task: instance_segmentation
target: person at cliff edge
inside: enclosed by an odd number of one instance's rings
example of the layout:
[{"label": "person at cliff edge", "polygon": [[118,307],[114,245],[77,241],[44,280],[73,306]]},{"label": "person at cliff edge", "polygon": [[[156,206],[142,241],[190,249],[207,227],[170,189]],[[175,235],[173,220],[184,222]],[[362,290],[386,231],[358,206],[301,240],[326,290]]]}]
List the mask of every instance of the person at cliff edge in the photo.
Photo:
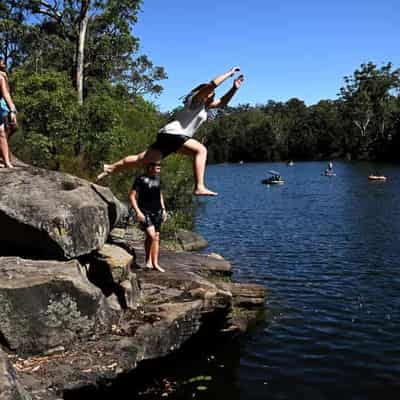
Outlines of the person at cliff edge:
[{"label": "person at cliff edge", "polygon": [[8,139],[15,131],[17,127],[17,111],[10,94],[10,90],[8,82],[8,77],[6,71],[6,66],[4,60],[0,57],[0,155],[2,159],[0,162],[0,168],[13,168],[11,161],[11,153],[9,148]]},{"label": "person at cliff edge", "polygon": [[218,194],[210,190],[205,186],[204,177],[207,155],[207,150],[203,144],[192,137],[204,121],[205,122],[207,119],[209,109],[225,107],[240,87],[244,79],[243,74],[234,79],[232,87],[219,99],[214,99],[215,95],[215,89],[226,80],[231,77],[237,72],[240,71],[240,67],[234,67],[224,73],[216,77],[208,83],[203,83],[192,89],[190,93],[183,98],[184,107],[178,111],[172,120],[159,130],[156,141],[146,150],[135,155],[128,156],[112,164],[104,164],[102,173],[97,176],[97,182],[110,174],[127,169],[140,167],[152,162],[160,162],[162,159],[175,152],[192,157],[195,182],[193,194],[199,196],[214,196]]},{"label": "person at cliff edge", "polygon": [[152,162],[146,166],[146,173],[136,178],[129,193],[129,202],[136,214],[136,218],[139,223],[141,228],[145,233],[145,241],[144,245],[145,251],[145,268],[162,272],[166,272],[159,264],[160,229],[162,223],[166,221],[167,215],[160,183],[160,175],[161,167],[160,162]]}]

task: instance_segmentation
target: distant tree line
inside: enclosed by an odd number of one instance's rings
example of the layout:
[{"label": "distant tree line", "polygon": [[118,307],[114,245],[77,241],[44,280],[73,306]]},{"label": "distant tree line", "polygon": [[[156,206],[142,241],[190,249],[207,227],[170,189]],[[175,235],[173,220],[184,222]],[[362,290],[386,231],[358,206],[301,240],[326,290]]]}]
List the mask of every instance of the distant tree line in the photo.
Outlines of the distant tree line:
[{"label": "distant tree line", "polygon": [[399,160],[398,150],[400,143],[400,69],[394,69],[391,63],[379,67],[371,62],[363,65],[351,75],[344,78],[344,86],[340,88],[340,94],[336,100],[322,100],[313,106],[306,106],[304,102],[296,98],[283,102],[268,101],[265,105],[229,107],[219,112],[214,120],[202,128],[201,133],[202,140],[209,148],[209,162],[263,161],[296,159],[309,160],[331,158],[363,159],[380,160]]}]

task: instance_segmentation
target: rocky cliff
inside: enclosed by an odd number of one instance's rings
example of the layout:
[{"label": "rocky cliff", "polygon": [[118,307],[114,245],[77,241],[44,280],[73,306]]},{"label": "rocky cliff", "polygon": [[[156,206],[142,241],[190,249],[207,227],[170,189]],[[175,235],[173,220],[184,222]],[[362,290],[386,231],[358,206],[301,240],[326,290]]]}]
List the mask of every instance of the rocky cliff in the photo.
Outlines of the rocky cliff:
[{"label": "rocky cliff", "polygon": [[220,257],[184,252],[162,251],[160,258],[167,272],[162,273],[141,269],[143,258],[142,243],[132,239],[131,228],[112,230],[126,211],[109,189],[95,185],[73,176],[27,166],[20,166],[13,170],[0,168],[0,399],[59,399],[68,391],[96,385],[105,380],[112,382],[121,374],[132,371],[144,360],[156,360],[175,351],[206,327],[212,336],[222,333],[232,335],[245,332],[250,321],[254,321],[264,305],[265,289],[257,285],[231,283],[232,266]]}]

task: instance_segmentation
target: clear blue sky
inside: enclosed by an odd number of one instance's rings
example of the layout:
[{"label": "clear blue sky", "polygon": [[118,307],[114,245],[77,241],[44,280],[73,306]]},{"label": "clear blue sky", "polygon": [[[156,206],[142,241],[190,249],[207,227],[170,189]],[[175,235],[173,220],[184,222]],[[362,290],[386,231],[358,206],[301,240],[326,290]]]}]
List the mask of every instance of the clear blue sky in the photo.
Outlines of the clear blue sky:
[{"label": "clear blue sky", "polygon": [[[173,0],[144,0],[138,24],[134,28],[134,34],[140,38],[142,52],[148,55],[155,64],[165,67],[169,77],[163,84],[165,92],[154,101],[162,111],[170,110],[179,104],[178,98],[200,82],[207,81],[232,66],[239,65],[247,79],[234,99],[232,105],[240,103],[260,104],[270,100],[285,101],[296,96],[310,105],[322,99],[335,99],[344,77],[350,74],[363,62],[372,61],[379,65],[390,60],[396,68],[400,67],[400,0],[246,0],[242,1],[214,0],[191,1]],[[229,87],[226,83],[217,90],[217,94],[223,94]]]}]

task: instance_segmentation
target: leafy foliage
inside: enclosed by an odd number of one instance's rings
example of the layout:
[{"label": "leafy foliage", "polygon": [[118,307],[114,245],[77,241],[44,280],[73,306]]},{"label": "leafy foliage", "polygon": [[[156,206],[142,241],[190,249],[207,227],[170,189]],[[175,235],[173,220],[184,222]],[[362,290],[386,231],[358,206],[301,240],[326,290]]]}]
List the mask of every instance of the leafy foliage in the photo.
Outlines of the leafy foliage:
[{"label": "leafy foliage", "polygon": [[90,81],[97,80],[124,84],[132,95],[152,94],[156,95],[162,92],[162,87],[158,82],[168,77],[161,66],[154,66],[147,56],[139,53],[139,39],[132,35],[132,27],[137,21],[141,0],[64,0],[60,1],[26,0],[3,0],[0,7],[0,53],[6,60],[11,69],[22,65],[33,73],[45,72],[50,69],[68,73],[73,86],[77,88],[78,48],[82,40],[82,23],[85,22],[89,28],[82,43],[84,47],[84,97],[89,96]]}]

